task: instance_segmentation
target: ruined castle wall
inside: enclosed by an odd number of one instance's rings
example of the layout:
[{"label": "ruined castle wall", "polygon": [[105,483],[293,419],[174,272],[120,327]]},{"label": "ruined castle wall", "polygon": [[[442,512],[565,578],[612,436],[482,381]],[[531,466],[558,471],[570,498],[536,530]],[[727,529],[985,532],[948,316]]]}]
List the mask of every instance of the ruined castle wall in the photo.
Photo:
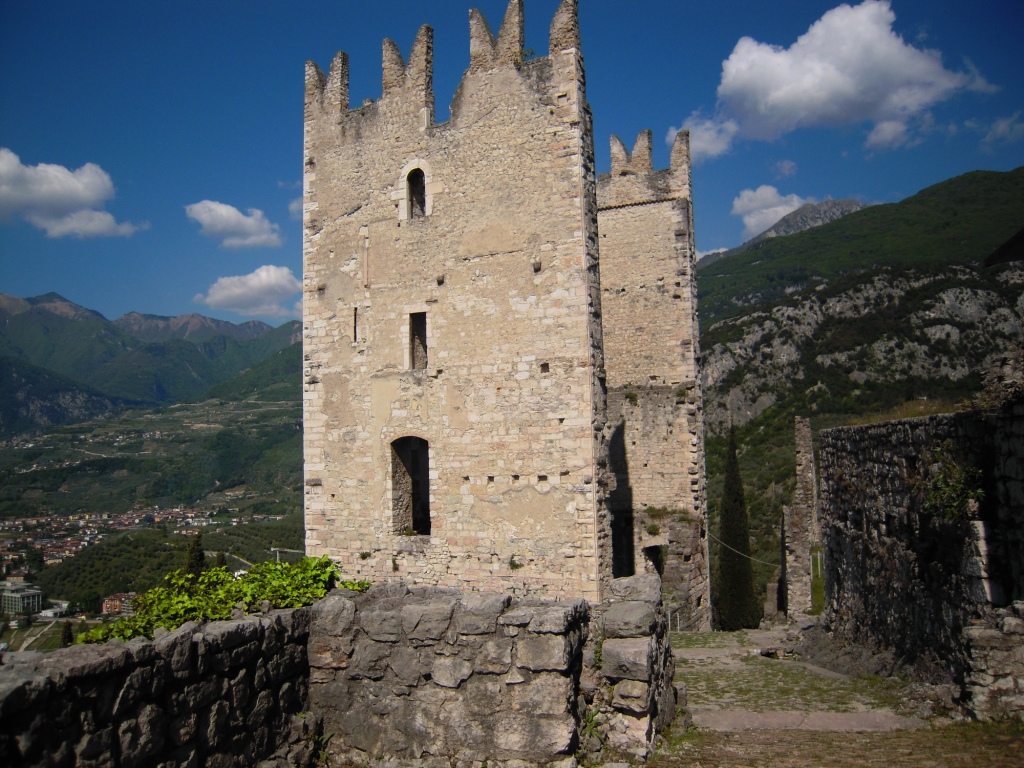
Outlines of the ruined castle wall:
[{"label": "ruined castle wall", "polygon": [[[456,94],[448,123],[435,124],[430,86],[431,44],[429,29],[422,28],[406,66],[394,46],[385,45],[384,94],[379,101],[347,109],[347,59],[340,55],[325,79],[314,66],[307,70],[304,199],[304,390],[307,553],[336,558],[347,574],[473,589],[511,588],[522,594],[600,598],[601,584],[611,578],[604,494],[607,480],[593,149],[574,3],[564,2],[551,26],[551,55],[523,63],[521,5],[513,2],[496,42],[479,15],[471,15],[471,64]],[[407,529],[391,444],[410,435],[427,443],[430,533]],[[413,315],[425,314],[426,362],[417,359]],[[409,196],[410,172],[423,171],[422,216]]]},{"label": "ruined castle wall", "polygon": [[296,759],[311,748],[306,724],[293,717],[306,709],[308,670],[306,651],[309,623],[309,608],[199,625],[189,623],[157,639],[75,646],[45,654],[30,652],[4,654],[0,670],[0,763],[7,768],[26,766],[210,766],[252,765],[276,753]]},{"label": "ruined castle wall", "polygon": [[[585,601],[517,601],[506,593],[461,594],[450,590],[390,583],[361,596],[334,594],[314,606],[310,646],[310,704],[332,738],[329,748],[336,759],[362,764],[370,761],[447,766],[455,760],[486,762],[491,765],[559,763],[588,748],[585,742],[588,720],[614,749],[646,757],[656,734],[673,719],[676,700],[672,683],[673,665],[656,576],[611,581],[608,602],[593,613]],[[599,637],[602,650],[598,666],[593,650]]]},{"label": "ruined castle wall", "polygon": [[784,521],[783,528],[785,603],[787,615],[809,614],[812,609],[811,567],[812,547],[820,542],[820,536],[816,508],[817,490],[811,427],[808,419],[797,417],[795,421],[796,465],[796,484],[791,505],[783,508]]},{"label": "ruined castle wall", "polygon": [[[842,636],[893,650],[902,658],[938,673],[946,672],[963,687],[970,706],[980,716],[1024,712],[1024,621],[1024,601],[1024,403],[994,413],[969,412],[823,431],[820,436],[820,518],[825,550],[827,623]],[[960,490],[983,492],[978,504],[956,505],[949,500],[964,497]]]},{"label": "ruined castle wall", "polygon": [[612,559],[616,563],[631,559],[635,572],[656,568],[664,575],[667,601],[684,612],[687,629],[710,628],[702,399],[697,371],[698,344],[688,138],[684,132],[677,136],[669,169],[654,172],[651,165],[650,131],[641,133],[631,153],[613,136],[611,173],[599,180],[598,191],[603,330],[609,391],[607,420],[614,426],[609,454],[617,485],[608,502],[613,514],[613,544],[631,551]]}]

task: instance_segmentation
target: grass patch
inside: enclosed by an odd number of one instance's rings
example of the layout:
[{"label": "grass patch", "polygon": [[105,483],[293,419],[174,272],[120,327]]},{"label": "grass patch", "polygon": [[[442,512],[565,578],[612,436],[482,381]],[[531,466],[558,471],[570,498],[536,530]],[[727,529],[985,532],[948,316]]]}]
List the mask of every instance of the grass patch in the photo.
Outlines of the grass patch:
[{"label": "grass patch", "polygon": [[670,634],[670,643],[672,647],[677,649],[692,648],[725,648],[737,646],[746,647],[748,638],[746,632],[741,630],[733,632],[674,632]]},{"label": "grass patch", "polygon": [[905,683],[895,679],[870,676],[839,678],[822,674],[796,663],[755,656],[748,656],[730,663],[724,663],[719,659],[688,659],[687,663],[677,665],[676,679],[686,683],[689,704],[693,706],[711,706],[724,709],[743,709],[760,712],[775,711],[814,711],[845,712],[860,711],[866,708],[893,708],[898,702]]}]

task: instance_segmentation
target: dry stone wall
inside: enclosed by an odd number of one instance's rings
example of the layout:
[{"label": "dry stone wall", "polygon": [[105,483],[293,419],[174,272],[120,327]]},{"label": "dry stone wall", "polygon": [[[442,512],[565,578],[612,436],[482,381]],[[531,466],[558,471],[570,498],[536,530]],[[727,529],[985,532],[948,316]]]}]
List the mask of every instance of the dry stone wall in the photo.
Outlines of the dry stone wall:
[{"label": "dry stone wall", "polygon": [[308,680],[307,648],[309,608],[196,626],[193,622],[157,639],[76,646],[46,654],[31,652],[5,654],[0,665],[0,765],[10,768],[25,766],[63,766],[124,768],[158,766],[250,766],[267,759],[269,765],[295,765],[310,764],[315,736],[313,720],[296,717],[305,709]]},{"label": "dry stone wall", "polygon": [[656,732],[671,720],[676,706],[672,661],[656,575],[612,581],[609,603],[592,609],[585,601],[516,601],[507,593],[466,593],[394,583],[375,588],[365,595],[334,594],[314,606],[310,645],[310,705],[323,721],[334,758],[340,761],[449,766],[454,763],[541,764],[570,763],[577,751],[605,746],[643,756],[648,753]]},{"label": "dry stone wall", "polygon": [[820,518],[825,549],[827,623],[842,636],[895,651],[898,656],[937,676],[949,676],[963,688],[965,702],[978,716],[1024,715],[1024,498],[1024,403],[1018,402],[992,412],[969,412],[822,431],[820,438]]}]

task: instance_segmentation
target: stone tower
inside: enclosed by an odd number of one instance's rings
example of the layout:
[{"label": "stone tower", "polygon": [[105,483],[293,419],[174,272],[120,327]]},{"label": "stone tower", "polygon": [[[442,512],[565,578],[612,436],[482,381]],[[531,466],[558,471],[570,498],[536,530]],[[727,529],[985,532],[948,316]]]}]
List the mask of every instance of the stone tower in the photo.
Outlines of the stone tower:
[{"label": "stone tower", "polygon": [[[354,109],[348,105],[348,59],[338,53],[326,78],[314,63],[307,64],[304,125],[304,374],[306,550],[335,557],[347,574],[473,589],[511,589],[522,594],[600,600],[612,577],[662,569],[675,604],[687,603],[686,625],[707,626],[701,402],[698,384],[688,141],[680,134],[668,171],[652,171],[648,132],[631,154],[613,143],[613,175],[598,188],[575,0],[563,0],[551,22],[548,56],[525,60],[522,1],[511,0],[496,39],[479,13],[470,11],[470,61],[444,123],[434,121],[431,29],[421,27],[406,64],[394,43],[384,41],[382,97]],[[628,440],[613,475],[608,447]],[[655,521],[642,516],[653,507],[666,511]]]},{"label": "stone tower", "polygon": [[598,600],[612,573],[609,518],[605,498],[609,482],[595,181],[590,111],[586,100],[576,1],[563,0],[551,23],[549,56],[525,61],[522,2],[511,0],[496,40],[479,12],[470,12],[470,60],[445,123],[435,123],[432,84],[432,30],[422,26],[406,64],[393,41],[384,41],[382,97],[355,109],[348,106],[348,57],[339,52],[326,78],[315,64],[307,64],[304,123],[304,377],[306,550],[334,557],[348,574],[474,589],[510,588],[525,594]]},{"label": "stone tower", "polygon": [[609,496],[613,541],[613,573],[617,576],[654,569],[662,573],[666,602],[675,617],[673,625],[695,630],[710,629],[703,412],[698,363],[699,356],[689,139],[685,131],[675,136],[668,170],[652,168],[651,131],[640,132],[631,152],[613,135],[611,142],[611,173],[599,179],[598,192],[603,325],[608,391],[608,415],[611,426],[610,459],[617,483]]}]

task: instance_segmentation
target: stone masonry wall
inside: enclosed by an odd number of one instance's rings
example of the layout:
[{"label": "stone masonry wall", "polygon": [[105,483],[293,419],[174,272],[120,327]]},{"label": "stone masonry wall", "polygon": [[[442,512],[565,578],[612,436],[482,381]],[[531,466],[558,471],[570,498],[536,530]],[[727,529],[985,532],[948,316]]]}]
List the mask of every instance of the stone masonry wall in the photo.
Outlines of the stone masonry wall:
[{"label": "stone masonry wall", "polygon": [[[609,388],[608,423],[614,425],[609,451],[617,488],[608,496],[612,517],[613,560],[618,576],[657,568],[663,575],[667,601],[683,615],[689,629],[710,629],[702,392],[697,372],[699,355],[688,133],[676,135],[669,169],[656,171],[652,168],[650,131],[643,131],[630,153],[616,136],[611,139],[611,173],[598,179],[603,338]],[[660,519],[649,519],[648,511],[653,509]]]},{"label": "stone masonry wall", "polygon": [[[993,412],[969,412],[823,431],[820,436],[820,518],[825,550],[827,622],[840,636],[893,650],[903,659],[937,675],[947,676],[962,686],[967,705],[981,717],[1005,714],[1024,716],[1024,599],[1024,402]],[[942,501],[944,490],[957,486],[984,493],[979,502],[953,509]],[[965,482],[953,482],[958,470],[965,470]]]},{"label": "stone masonry wall", "polygon": [[811,427],[808,419],[797,417],[795,421],[796,465],[796,484],[791,505],[783,508],[783,527],[785,606],[787,614],[791,616],[810,613],[812,606],[811,583],[811,546],[819,542],[816,506],[817,491]]},{"label": "stone masonry wall", "polygon": [[[550,764],[571,761],[577,750],[605,746],[646,756],[656,732],[671,720],[676,706],[671,657],[656,575],[613,581],[599,620],[585,601],[526,601],[495,593],[458,593],[448,589],[387,584],[358,597],[337,592],[314,606],[310,644],[310,703],[331,738],[330,748],[334,761],[399,765],[446,766],[473,762]],[[595,637],[601,637],[601,650],[595,662]]]},{"label": "stone masonry wall", "polygon": [[45,654],[30,652],[4,654],[0,670],[0,765],[10,768],[25,766],[89,766],[119,768],[158,766],[250,766],[279,752],[284,763],[301,764],[308,755],[311,724],[294,717],[305,709],[308,681],[306,650],[309,621],[309,608],[201,625],[189,623],[157,639],[75,646]]},{"label": "stone masonry wall", "polygon": [[[609,485],[595,177],[591,126],[574,0],[563,0],[550,25],[550,55],[527,61],[523,51],[523,6],[512,0],[496,39],[480,14],[470,13],[470,60],[445,123],[434,122],[431,28],[421,27],[406,63],[392,41],[384,43],[382,98],[351,109],[348,103],[348,58],[340,52],[325,77],[315,64],[307,64],[304,134],[304,440],[306,552],[335,558],[348,575],[479,590],[514,589],[519,594],[598,600],[611,574],[608,513],[603,499]],[[426,444],[427,478],[419,509],[429,508],[429,530],[408,530],[405,498],[393,471],[394,441],[412,437]],[[425,344],[416,334],[425,315]],[[426,346],[425,362],[412,349]]]}]

